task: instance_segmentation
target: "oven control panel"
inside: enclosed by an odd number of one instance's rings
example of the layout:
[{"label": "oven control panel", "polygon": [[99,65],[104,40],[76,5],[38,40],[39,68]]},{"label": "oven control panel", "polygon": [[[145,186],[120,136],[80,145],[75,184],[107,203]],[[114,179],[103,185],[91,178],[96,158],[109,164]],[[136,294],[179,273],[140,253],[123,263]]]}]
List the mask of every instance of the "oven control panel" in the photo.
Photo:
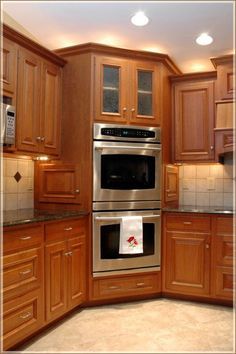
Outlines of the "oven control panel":
[{"label": "oven control panel", "polygon": [[155,132],[153,131],[149,131],[140,129],[124,128],[102,128],[101,131],[101,135],[110,136],[120,137],[135,138],[154,138],[155,136]]}]

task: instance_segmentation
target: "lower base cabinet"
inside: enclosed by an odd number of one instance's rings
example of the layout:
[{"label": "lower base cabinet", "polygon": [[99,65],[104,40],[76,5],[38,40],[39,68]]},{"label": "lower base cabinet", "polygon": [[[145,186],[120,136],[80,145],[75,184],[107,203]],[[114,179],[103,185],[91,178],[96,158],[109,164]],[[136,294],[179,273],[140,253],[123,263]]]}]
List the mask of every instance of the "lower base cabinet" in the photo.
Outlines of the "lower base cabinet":
[{"label": "lower base cabinet", "polygon": [[73,308],[79,305],[85,300],[86,282],[86,260],[85,256],[86,238],[86,224],[84,219],[79,220],[63,221],[62,222],[46,225],[45,232],[46,241],[45,250],[45,265],[47,270],[45,278],[46,278],[46,285],[45,289],[46,293],[46,321],[49,322],[59,317]]},{"label": "lower base cabinet", "polygon": [[165,293],[185,295],[197,297],[203,297],[218,300],[233,300],[233,218],[230,216],[220,216],[212,214],[203,215],[191,214],[185,214],[166,212],[164,216],[163,243],[163,292]]}]

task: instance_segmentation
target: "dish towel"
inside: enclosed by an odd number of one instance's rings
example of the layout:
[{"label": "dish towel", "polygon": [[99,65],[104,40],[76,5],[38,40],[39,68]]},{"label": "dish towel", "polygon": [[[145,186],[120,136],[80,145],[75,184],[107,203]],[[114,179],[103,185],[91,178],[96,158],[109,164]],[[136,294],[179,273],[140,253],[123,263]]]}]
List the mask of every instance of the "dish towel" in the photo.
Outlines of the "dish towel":
[{"label": "dish towel", "polygon": [[122,217],[122,219],[120,229],[120,234],[119,253],[122,254],[132,254],[143,253],[143,225],[142,216],[128,216],[126,217]]}]

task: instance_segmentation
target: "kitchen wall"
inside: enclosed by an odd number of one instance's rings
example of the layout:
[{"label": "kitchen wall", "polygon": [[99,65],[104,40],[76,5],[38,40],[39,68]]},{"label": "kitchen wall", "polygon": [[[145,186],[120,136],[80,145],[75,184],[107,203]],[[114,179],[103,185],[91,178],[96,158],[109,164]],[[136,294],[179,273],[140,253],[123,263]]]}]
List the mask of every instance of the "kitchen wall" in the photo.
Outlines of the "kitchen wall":
[{"label": "kitchen wall", "polygon": [[233,208],[233,160],[232,156],[225,158],[225,164],[205,164],[199,165],[195,164],[187,165],[183,165],[179,167],[179,187],[180,197],[179,204],[185,205],[206,206],[228,207]]},{"label": "kitchen wall", "polygon": [[1,187],[3,207],[3,211],[28,208],[32,208],[34,205],[34,161],[30,160],[15,158],[3,158],[3,168],[2,183]]}]

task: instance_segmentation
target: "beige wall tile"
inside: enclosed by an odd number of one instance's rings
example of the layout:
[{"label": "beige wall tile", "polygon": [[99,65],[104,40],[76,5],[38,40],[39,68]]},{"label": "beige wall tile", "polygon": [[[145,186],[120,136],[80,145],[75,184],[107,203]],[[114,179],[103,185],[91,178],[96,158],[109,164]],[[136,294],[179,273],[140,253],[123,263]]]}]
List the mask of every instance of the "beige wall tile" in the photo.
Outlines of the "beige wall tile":
[{"label": "beige wall tile", "polygon": [[202,193],[200,192],[196,194],[196,205],[199,206],[209,206],[210,202],[209,195],[209,193]]},{"label": "beige wall tile", "polygon": [[29,191],[29,178],[25,177],[22,177],[20,181],[18,183],[18,192],[21,193],[25,193]]},{"label": "beige wall tile", "polygon": [[4,192],[7,193],[17,193],[18,186],[16,181],[14,177],[5,177],[5,181]]},{"label": "beige wall tile", "polygon": [[14,210],[18,209],[18,197],[17,199],[18,194],[17,193],[15,194],[9,194],[9,193],[5,195],[5,210]]},{"label": "beige wall tile", "polygon": [[223,187],[224,193],[232,193],[233,189],[233,179],[224,179],[223,182]]},{"label": "beige wall tile", "polygon": [[196,170],[196,177],[199,178],[205,178],[209,176],[210,174],[210,166],[208,165],[197,165]]},{"label": "beige wall tile", "polygon": [[233,178],[233,164],[225,164],[224,167],[224,178]]},{"label": "beige wall tile", "polygon": [[193,178],[189,179],[191,178],[187,179],[189,178],[183,178],[182,183],[182,187],[183,191],[186,191],[195,192],[196,188],[196,179]]},{"label": "beige wall tile", "polygon": [[194,192],[184,192],[183,195],[183,199],[184,205],[195,205],[196,201],[196,196]]},{"label": "beige wall tile", "polygon": [[200,179],[196,179],[196,191],[199,192],[208,192],[208,186],[207,179],[205,178],[198,178]]},{"label": "beige wall tile", "polygon": [[215,181],[215,192],[218,193],[223,192],[223,187],[224,179],[220,178],[216,178]]},{"label": "beige wall tile", "polygon": [[210,206],[223,207],[223,198],[224,194],[222,193],[210,193],[209,197],[209,201],[210,205],[209,203]]},{"label": "beige wall tile", "polygon": [[224,207],[228,207],[232,208],[233,206],[233,194],[231,193],[224,193],[224,199],[223,203]]},{"label": "beige wall tile", "polygon": [[18,196],[18,207],[19,209],[32,208],[33,206],[33,193],[29,192],[30,193],[19,193]]},{"label": "beige wall tile", "polygon": [[28,163],[28,177],[32,177],[33,179],[34,175],[34,161],[29,160]]},{"label": "beige wall tile", "polygon": [[21,175],[23,177],[28,177],[28,160],[18,160],[18,171]]},{"label": "beige wall tile", "polygon": [[219,178],[223,178],[224,168],[224,166],[220,164],[213,164],[215,165],[211,165],[209,166],[210,172],[210,176],[212,177]]},{"label": "beige wall tile", "polygon": [[183,177],[186,178],[195,178],[196,176],[196,166],[194,165],[184,165],[183,168]]},{"label": "beige wall tile", "polygon": [[183,166],[179,166],[179,177],[180,179],[183,178],[184,168]]},{"label": "beige wall tile", "polygon": [[4,174],[8,177],[11,177],[15,175],[17,171],[17,160],[15,159],[7,158],[6,161],[6,174]]}]

